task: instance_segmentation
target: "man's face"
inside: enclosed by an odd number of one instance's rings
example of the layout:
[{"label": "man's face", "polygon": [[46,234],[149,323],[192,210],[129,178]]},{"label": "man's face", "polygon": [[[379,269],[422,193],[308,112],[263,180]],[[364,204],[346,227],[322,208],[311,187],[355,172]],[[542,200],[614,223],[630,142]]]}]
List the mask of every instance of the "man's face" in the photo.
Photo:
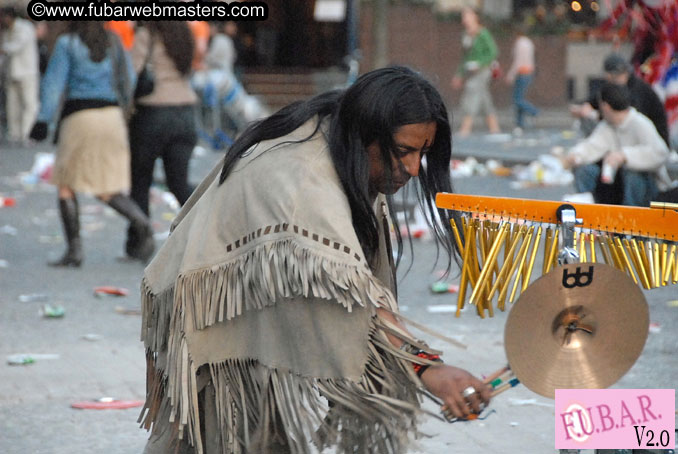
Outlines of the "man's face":
[{"label": "man's face", "polygon": [[629,74],[625,72],[620,73],[616,73],[606,72],[605,77],[607,81],[616,85],[626,85],[628,81],[629,77]]},{"label": "man's face", "polygon": [[393,138],[395,149],[391,156],[391,169],[392,173],[390,179],[384,164],[379,145],[376,141],[367,147],[369,158],[369,193],[375,195],[377,193],[392,194],[405,185],[410,178],[418,175],[422,157],[429,151],[434,142],[437,127],[435,122],[411,124],[402,126],[395,131]]},{"label": "man's face", "polygon": [[473,30],[478,24],[478,18],[474,11],[468,8],[462,9],[462,18],[461,16],[462,25],[468,30]]},{"label": "man's face", "polygon": [[617,113],[616,111],[612,109],[608,103],[604,101],[600,101],[600,110],[603,117],[605,121],[606,121],[613,126],[617,126],[619,121]]}]

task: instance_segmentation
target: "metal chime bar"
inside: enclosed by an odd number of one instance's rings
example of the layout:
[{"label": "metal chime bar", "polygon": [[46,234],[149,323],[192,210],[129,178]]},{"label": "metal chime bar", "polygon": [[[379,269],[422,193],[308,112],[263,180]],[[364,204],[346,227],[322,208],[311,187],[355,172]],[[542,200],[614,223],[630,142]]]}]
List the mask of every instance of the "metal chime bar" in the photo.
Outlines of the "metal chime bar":
[{"label": "metal chime bar", "polygon": [[479,316],[494,315],[493,306],[503,311],[507,301],[513,304],[517,295],[526,290],[532,279],[538,277],[533,273],[539,248],[542,248],[543,263],[540,267],[542,274],[548,274],[555,266],[583,262],[603,262],[627,274],[638,285],[648,289],[678,283],[678,204],[653,203],[650,208],[585,204],[565,204],[561,202],[450,194],[438,194],[436,200],[437,207],[462,212],[461,223],[451,222],[454,238],[463,260],[463,264],[457,306],[458,317],[467,300],[475,306]]}]

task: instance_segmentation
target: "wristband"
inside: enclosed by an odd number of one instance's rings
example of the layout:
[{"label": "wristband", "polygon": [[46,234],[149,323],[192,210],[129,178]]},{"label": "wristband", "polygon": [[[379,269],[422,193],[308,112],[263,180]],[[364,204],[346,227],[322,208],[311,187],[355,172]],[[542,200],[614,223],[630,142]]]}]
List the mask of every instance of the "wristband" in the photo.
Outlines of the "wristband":
[{"label": "wristband", "polygon": [[[405,342],[401,345],[400,349],[414,356],[434,362],[439,363],[443,363],[443,361],[439,355],[435,354],[429,353],[410,344]],[[421,364],[412,362],[412,366],[417,376],[421,378],[422,374],[432,365],[428,364]],[[429,346],[423,341],[417,340],[418,343],[427,347]]]},{"label": "wristband", "polygon": [[[426,359],[433,362],[439,363],[443,363],[443,361],[439,355],[430,354],[423,351],[420,351],[415,355],[421,358]],[[413,363],[413,367],[415,372],[420,379],[426,369],[427,370],[431,365],[429,364],[423,364]]]}]

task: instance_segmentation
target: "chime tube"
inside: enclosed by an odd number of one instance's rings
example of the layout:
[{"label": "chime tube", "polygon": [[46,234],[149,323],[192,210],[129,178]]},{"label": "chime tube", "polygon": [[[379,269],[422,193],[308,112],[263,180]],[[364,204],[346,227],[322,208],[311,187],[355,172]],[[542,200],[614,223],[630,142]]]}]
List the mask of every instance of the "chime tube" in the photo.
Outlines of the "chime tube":
[{"label": "chime tube", "polygon": [[557,249],[559,237],[559,230],[555,230],[547,262],[546,270],[544,274],[550,272],[551,268],[556,264],[557,256]]},{"label": "chime tube", "polygon": [[469,260],[471,244],[470,236],[472,232],[472,228],[470,224],[466,227],[465,234],[465,242],[462,261],[462,273],[459,290],[456,316],[459,317],[464,306],[465,301],[466,289],[469,277]]},{"label": "chime tube", "polygon": [[647,271],[643,262],[640,249],[637,242],[635,238],[630,241],[632,248],[633,256],[635,257],[634,264],[637,264],[636,268],[642,284],[645,289],[650,289],[650,284]]},{"label": "chime tube", "polygon": [[521,255],[519,261],[518,270],[511,293],[509,298],[509,302],[513,303],[520,278],[523,271],[523,267],[526,259],[530,244],[534,234],[535,226],[531,226],[529,231],[524,246],[528,246],[521,251]]},{"label": "chime tube", "polygon": [[508,252],[505,254],[505,258],[504,263],[501,269],[497,278],[492,287],[488,296],[488,299],[492,299],[495,294],[506,277],[506,273],[512,268],[512,260],[509,258],[513,257],[516,248],[519,243],[522,243],[520,239],[523,239],[525,234],[525,230],[521,229],[513,241]]},{"label": "chime tube", "polygon": [[494,267],[494,263],[496,260],[505,236],[508,230],[509,224],[507,223],[502,226],[497,240],[495,239],[487,256],[480,276],[471,296],[470,302],[472,303],[477,300],[480,293],[480,289],[484,287],[488,278]]},{"label": "chime tube", "polygon": [[534,244],[530,258],[529,264],[528,266],[527,273],[523,281],[523,285],[521,291],[525,291],[529,284],[536,257],[539,244],[542,233],[542,228],[540,225],[537,230],[536,238]]},{"label": "chime tube", "polygon": [[544,244],[542,274],[546,274],[547,272],[549,254],[551,249],[551,245],[553,241],[553,232],[550,226],[546,228]]},{"label": "chime tube", "polygon": [[620,238],[616,236],[615,240],[615,244],[618,250],[618,252],[623,261],[624,267],[624,271],[626,271],[634,281],[634,283],[638,284],[638,281],[634,273],[630,262],[622,243]]},{"label": "chime tube", "polygon": [[533,231],[534,227],[532,227],[528,231],[523,232],[523,239],[520,248],[516,257],[511,266],[511,268],[501,289],[499,299],[502,300],[506,298],[509,287],[513,277],[520,264],[520,259],[524,254],[528,247],[531,236],[527,236]]}]

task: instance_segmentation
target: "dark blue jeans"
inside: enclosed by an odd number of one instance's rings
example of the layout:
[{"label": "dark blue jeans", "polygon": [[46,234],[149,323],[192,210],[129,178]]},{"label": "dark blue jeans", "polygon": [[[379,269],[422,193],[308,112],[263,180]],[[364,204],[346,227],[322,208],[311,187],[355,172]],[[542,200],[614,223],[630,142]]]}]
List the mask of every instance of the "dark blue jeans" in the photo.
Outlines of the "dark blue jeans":
[{"label": "dark blue jeans", "polygon": [[527,114],[535,117],[538,113],[538,109],[532,104],[525,99],[525,95],[534,77],[530,74],[527,75],[518,75],[514,81],[513,94],[513,102],[516,109],[516,123],[518,127],[523,128],[524,126],[524,115]]},{"label": "dark blue jeans", "polygon": [[[639,172],[622,168],[617,172],[622,174],[622,205],[648,207],[650,202],[658,195],[658,190],[656,185],[654,172]],[[578,192],[590,192],[594,194],[594,199],[600,177],[601,169],[598,164],[589,164],[574,168],[575,186]]]}]

